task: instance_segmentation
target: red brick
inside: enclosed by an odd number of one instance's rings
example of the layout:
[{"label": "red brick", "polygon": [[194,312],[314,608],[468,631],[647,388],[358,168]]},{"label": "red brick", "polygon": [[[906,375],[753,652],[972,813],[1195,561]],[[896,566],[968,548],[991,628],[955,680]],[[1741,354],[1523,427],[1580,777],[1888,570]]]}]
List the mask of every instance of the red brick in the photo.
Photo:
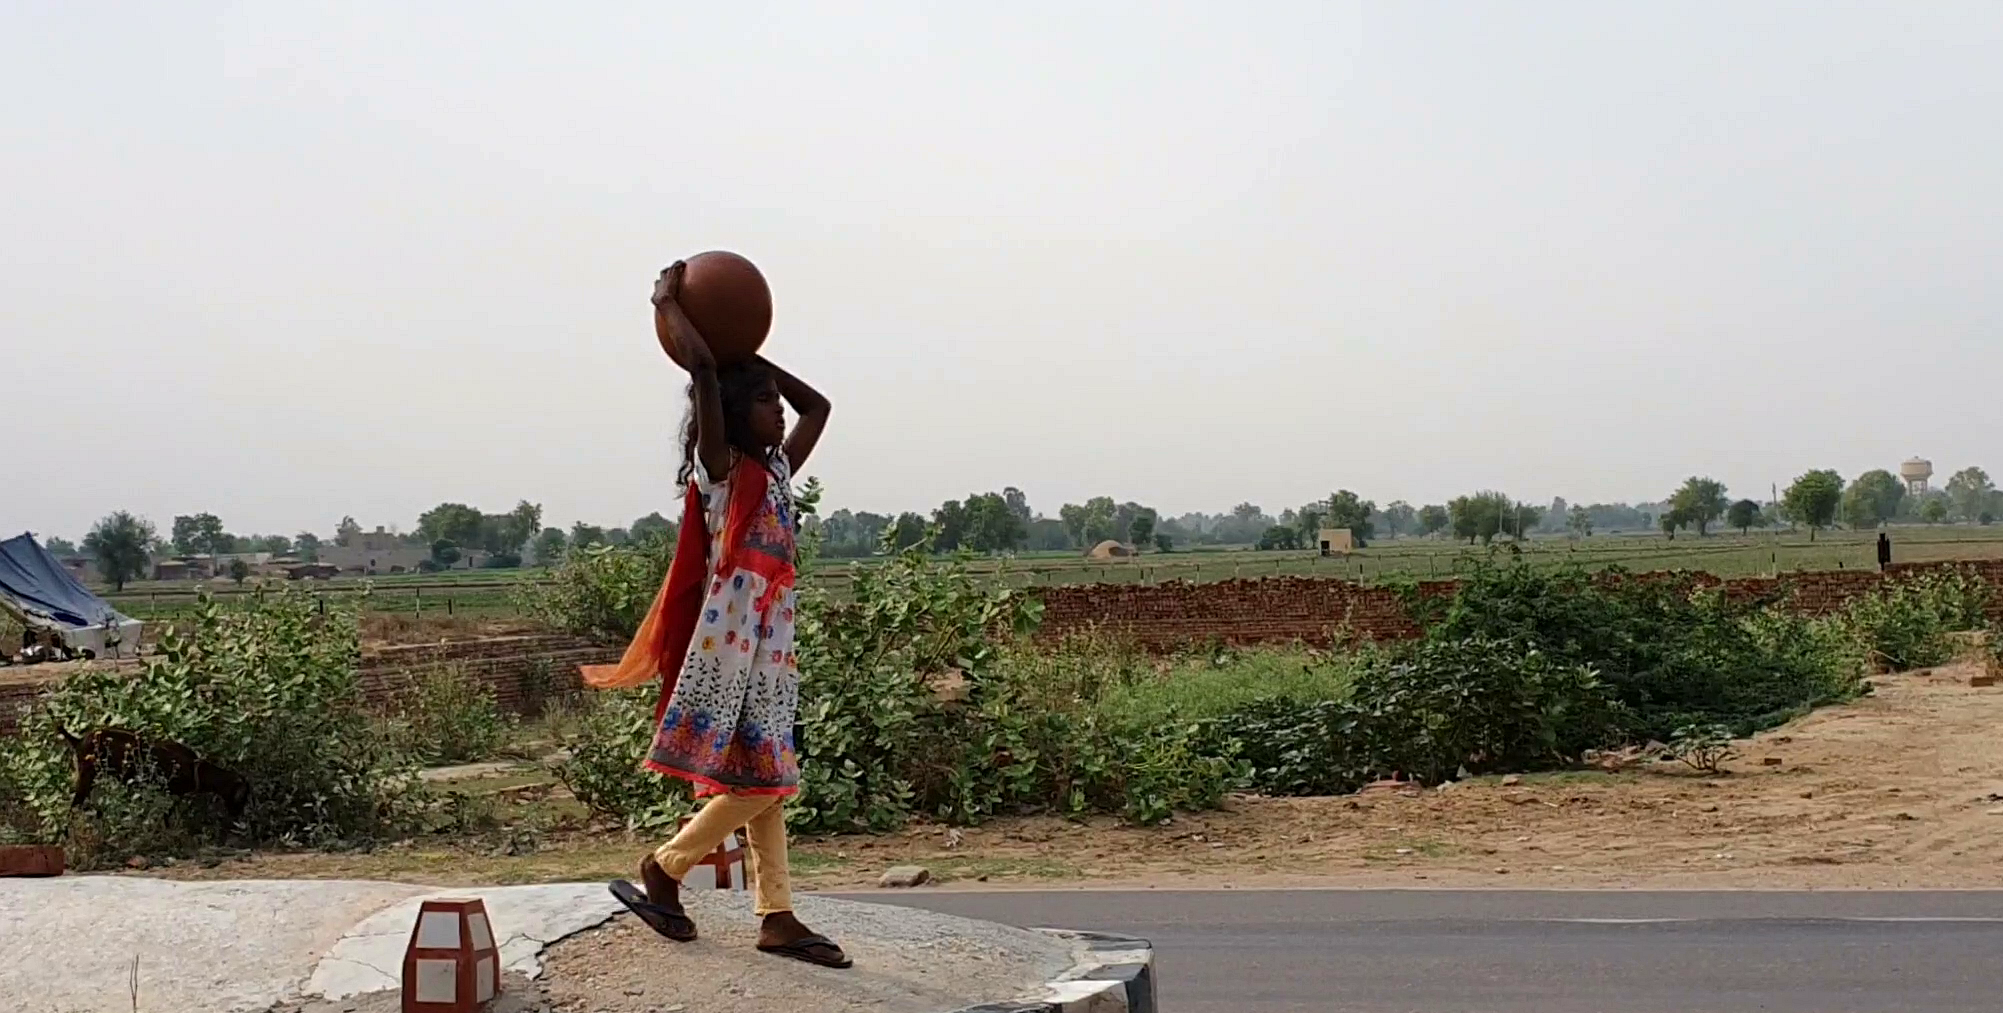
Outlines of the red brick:
[{"label": "red brick", "polygon": [[63,848],[59,846],[8,845],[0,847],[0,877],[38,877],[61,876],[65,869]]}]

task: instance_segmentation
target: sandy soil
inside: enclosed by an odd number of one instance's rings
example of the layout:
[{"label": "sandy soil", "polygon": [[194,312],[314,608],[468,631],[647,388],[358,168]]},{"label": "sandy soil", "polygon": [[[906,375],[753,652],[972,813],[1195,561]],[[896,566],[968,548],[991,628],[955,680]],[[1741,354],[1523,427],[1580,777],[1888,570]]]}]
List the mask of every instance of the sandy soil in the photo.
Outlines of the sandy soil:
[{"label": "sandy soil", "polygon": [[[1125,827],[1112,820],[1011,819],[960,830],[920,825],[895,835],[796,841],[796,880],[803,889],[871,888],[884,867],[910,863],[928,865],[945,888],[1238,886],[1896,888],[2003,887],[2003,688],[1968,685],[1981,667],[1966,664],[1877,678],[1874,694],[1853,704],[1824,710],[1738,746],[1725,775],[1706,776],[1674,763],[1655,763],[1614,773],[1582,772],[1471,780],[1442,789],[1376,792],[1350,797],[1295,799],[1233,798],[1222,812],[1181,815],[1162,828]],[[618,835],[552,835],[531,855],[477,852],[421,843],[368,855],[279,855],[164,871],[176,876],[360,876],[453,884],[624,876],[646,844]]]}]

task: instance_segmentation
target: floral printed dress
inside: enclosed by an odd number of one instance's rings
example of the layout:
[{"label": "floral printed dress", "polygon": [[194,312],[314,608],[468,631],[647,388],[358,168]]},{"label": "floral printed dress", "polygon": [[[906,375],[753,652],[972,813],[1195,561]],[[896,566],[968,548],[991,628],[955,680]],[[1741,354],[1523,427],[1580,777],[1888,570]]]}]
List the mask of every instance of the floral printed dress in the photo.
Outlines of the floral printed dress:
[{"label": "floral printed dress", "polygon": [[[783,453],[775,453],[766,466],[765,495],[733,555],[725,543],[731,478],[713,482],[697,462],[696,481],[710,538],[708,559],[710,580],[682,667],[644,765],[650,770],[696,783],[699,794],[791,794],[797,791],[798,769],[794,738],[799,678],[794,646],[795,599],[791,581],[796,520],[790,490],[790,474]],[[717,573],[717,561],[729,554],[734,562],[729,573]]]}]

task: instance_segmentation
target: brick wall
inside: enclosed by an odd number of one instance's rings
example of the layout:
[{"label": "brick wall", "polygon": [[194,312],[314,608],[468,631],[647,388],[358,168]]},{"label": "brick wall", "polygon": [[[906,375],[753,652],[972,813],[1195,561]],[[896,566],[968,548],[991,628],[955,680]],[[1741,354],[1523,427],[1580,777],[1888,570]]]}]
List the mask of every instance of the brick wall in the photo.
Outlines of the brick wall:
[{"label": "brick wall", "polygon": [[609,647],[591,640],[561,635],[522,635],[443,643],[382,648],[364,655],[359,674],[365,696],[373,703],[385,703],[426,673],[456,666],[470,677],[490,687],[503,708],[520,714],[532,711],[548,696],[580,689],[579,665],[616,662],[624,647]]},{"label": "brick wall", "polygon": [[[454,666],[493,689],[499,704],[516,713],[532,711],[544,697],[581,688],[578,665],[615,662],[623,649],[563,635],[524,635],[377,649],[363,654],[358,675],[365,695],[371,704],[384,704],[426,672]],[[54,678],[34,678],[33,670],[13,670],[10,679],[0,683],[0,734],[12,734],[20,717]]]},{"label": "brick wall", "polygon": [[[1344,580],[1311,578],[1271,578],[1198,584],[1174,582],[1157,585],[1094,585],[1045,588],[1037,592],[1045,605],[1043,636],[1059,636],[1095,630],[1131,637],[1145,647],[1160,648],[1214,640],[1235,644],[1291,642],[1325,645],[1342,632],[1382,640],[1408,639],[1419,632],[1395,592]],[[1816,571],[1771,578],[1698,578],[1724,584],[1729,594],[1749,596],[1788,593],[1793,606],[1811,614],[1827,614],[1885,579],[1874,571]],[[2003,559],[1971,562],[1894,564],[1892,577],[1962,566],[1973,568],[1995,587],[2003,588]],[[1421,583],[1422,593],[1449,595],[1456,585],[1452,580]],[[2003,597],[1994,606],[2003,611]]]}]

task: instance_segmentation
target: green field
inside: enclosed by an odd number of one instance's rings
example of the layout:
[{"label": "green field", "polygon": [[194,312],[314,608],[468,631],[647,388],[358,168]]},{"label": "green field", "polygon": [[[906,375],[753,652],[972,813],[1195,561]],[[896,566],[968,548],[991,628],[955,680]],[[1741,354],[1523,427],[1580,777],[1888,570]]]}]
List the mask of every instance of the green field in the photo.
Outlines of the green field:
[{"label": "green field", "polygon": [[[1241,548],[1159,553],[1106,562],[1084,560],[1072,554],[1027,554],[1005,559],[975,559],[969,564],[975,572],[1019,588],[1097,583],[1154,584],[1177,580],[1200,582],[1280,576],[1341,578],[1364,581],[1447,578],[1467,571],[1484,559],[1515,560],[1537,567],[1583,566],[1594,569],[1617,565],[1635,571],[1686,569],[1731,576],[1875,567],[1875,532],[1829,531],[1811,541],[1805,533],[1716,534],[1703,539],[1686,533],[1672,542],[1660,536],[1611,535],[1575,540],[1559,537],[1533,538],[1518,545],[1503,540],[1487,547],[1416,538],[1381,541],[1348,556],[1324,558],[1312,552],[1263,552]],[[416,618],[515,619],[514,589],[521,581],[539,579],[542,571],[477,570],[450,573],[397,575],[368,579],[344,578],[304,585],[332,598],[347,598],[365,592],[368,613]],[[1890,529],[1898,562],[2003,558],[2003,526],[1907,526]],[[193,584],[146,582],[106,596],[124,612],[142,620],[184,614],[196,598]],[[873,561],[823,560],[815,569],[815,580],[839,596],[859,569],[876,565]],[[258,593],[253,582],[240,589],[224,580],[209,589],[224,601]]]}]

